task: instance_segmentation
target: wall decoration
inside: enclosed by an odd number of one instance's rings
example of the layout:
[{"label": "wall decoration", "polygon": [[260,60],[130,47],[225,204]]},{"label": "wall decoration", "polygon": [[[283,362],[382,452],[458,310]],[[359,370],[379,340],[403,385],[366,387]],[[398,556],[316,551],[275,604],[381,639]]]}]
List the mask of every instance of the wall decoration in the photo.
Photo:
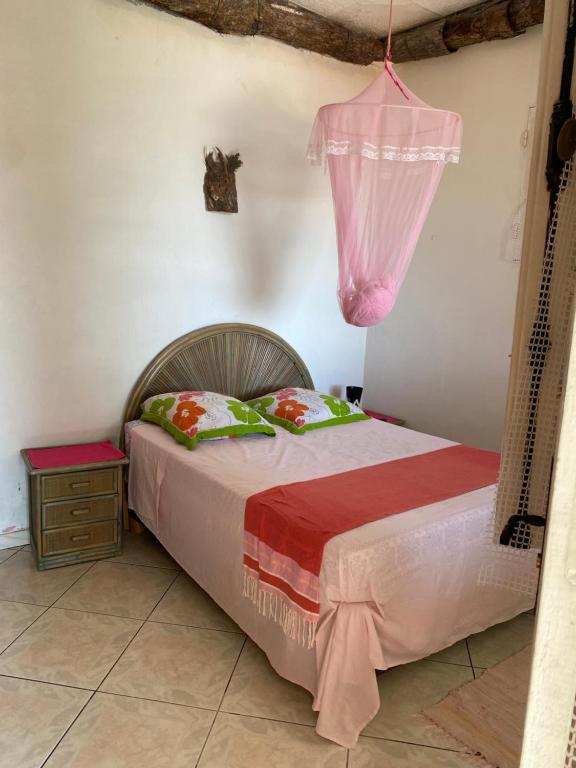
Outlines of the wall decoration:
[{"label": "wall decoration", "polygon": [[225,155],[219,147],[215,147],[209,152],[204,148],[204,156],[206,167],[203,187],[205,199],[205,206],[207,211],[212,211],[234,213],[238,213],[238,207],[235,174],[236,170],[242,166],[239,153]]}]

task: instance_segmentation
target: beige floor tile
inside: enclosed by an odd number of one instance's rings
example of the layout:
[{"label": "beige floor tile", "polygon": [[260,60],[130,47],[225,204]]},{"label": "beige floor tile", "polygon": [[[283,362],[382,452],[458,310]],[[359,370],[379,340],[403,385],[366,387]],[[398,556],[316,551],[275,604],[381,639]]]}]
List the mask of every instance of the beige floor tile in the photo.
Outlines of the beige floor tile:
[{"label": "beige floor tile", "polygon": [[247,640],[227,690],[221,707],[224,712],[257,716],[307,725],[316,723],[317,715],[312,709],[313,696],[302,688],[280,677],[272,668],[265,655],[252,641]]},{"label": "beige floor tile", "polygon": [[27,604],[0,601],[0,653],[21,633],[35,621],[46,609],[43,607]]},{"label": "beige floor tile", "polygon": [[212,709],[217,709],[245,639],[239,634],[148,622],[143,628],[102,685],[100,690],[131,696]]},{"label": "beige floor tile", "polygon": [[364,735],[373,736],[435,747],[456,747],[453,741],[439,733],[420,713],[424,709],[442,699],[452,690],[473,679],[472,668],[424,660],[390,669],[378,678],[381,702],[380,710],[364,731]]},{"label": "beige floor tile", "polygon": [[191,768],[195,765],[216,713],[200,709],[100,693],[96,694],[46,763],[47,768]]},{"label": "beige floor tile", "polygon": [[20,551],[0,565],[0,600],[9,600],[40,605],[49,606],[56,600],[85,572],[92,567],[93,563],[87,563],[62,567],[44,571],[38,571],[32,553]]},{"label": "beige floor tile", "polygon": [[463,640],[439,652],[428,657],[429,660],[440,661],[448,663],[458,664],[466,666],[470,666],[470,661],[466,645],[466,641]]},{"label": "beige floor tile", "polygon": [[178,576],[151,615],[150,620],[210,629],[218,629],[242,633],[241,629],[214,602],[188,575],[182,572]]},{"label": "beige floor tile", "polygon": [[99,685],[141,625],[141,621],[76,611],[70,611],[52,608],[42,616],[0,655],[0,674],[93,689]]},{"label": "beige floor tile", "polygon": [[20,550],[20,547],[13,548],[0,549],[0,563],[2,563],[13,556],[13,555]]},{"label": "beige floor tile", "polygon": [[347,750],[319,737],[311,727],[223,713],[219,713],[199,763],[200,768],[346,768]]},{"label": "beige floor tile", "polygon": [[510,621],[496,625],[476,635],[471,636],[468,641],[472,662],[475,667],[488,668],[506,659],[532,642],[534,627],[534,616],[530,614],[522,614]]},{"label": "beige floor tile", "polygon": [[0,768],[38,768],[43,762],[92,694],[87,691],[6,677],[0,677]]},{"label": "beige floor tile", "polygon": [[176,576],[175,571],[160,568],[104,562],[95,564],[91,570],[85,574],[56,602],[55,607],[89,611],[118,616],[142,619],[146,619]]},{"label": "beige floor tile", "polygon": [[416,746],[371,738],[361,737],[356,748],[350,751],[348,768],[470,768],[470,763],[467,757],[460,753],[420,746]]},{"label": "beige floor tile", "polygon": [[145,565],[180,570],[179,566],[151,533],[146,531],[140,534],[125,532],[123,538],[123,550],[121,555],[111,558],[110,562],[126,563],[140,565]]}]

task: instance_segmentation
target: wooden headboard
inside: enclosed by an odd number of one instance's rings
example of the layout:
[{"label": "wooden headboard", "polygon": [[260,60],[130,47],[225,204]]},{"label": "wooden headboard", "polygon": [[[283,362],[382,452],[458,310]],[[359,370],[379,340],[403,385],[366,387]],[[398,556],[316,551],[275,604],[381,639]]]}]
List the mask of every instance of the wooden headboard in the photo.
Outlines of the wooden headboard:
[{"label": "wooden headboard", "polygon": [[[182,336],[167,346],[149,363],[136,382],[130,394],[124,411],[123,424],[138,417],[140,413],[140,404],[149,396],[172,391],[203,390],[223,393],[245,400],[288,386],[313,389],[312,379],[304,362],[292,347],[280,337],[265,329],[251,325],[231,323],[208,326]],[[120,442],[124,444],[123,427]]]}]

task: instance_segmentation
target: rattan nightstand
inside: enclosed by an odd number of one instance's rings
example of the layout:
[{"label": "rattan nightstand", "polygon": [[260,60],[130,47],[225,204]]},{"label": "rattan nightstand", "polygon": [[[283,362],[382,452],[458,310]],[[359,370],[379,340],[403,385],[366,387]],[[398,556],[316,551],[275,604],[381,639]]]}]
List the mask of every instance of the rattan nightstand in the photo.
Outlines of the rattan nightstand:
[{"label": "rattan nightstand", "polygon": [[25,449],[21,451],[28,473],[31,544],[40,570],[113,556],[122,553],[123,466],[128,463],[128,458],[108,441],[99,443],[32,449]]}]

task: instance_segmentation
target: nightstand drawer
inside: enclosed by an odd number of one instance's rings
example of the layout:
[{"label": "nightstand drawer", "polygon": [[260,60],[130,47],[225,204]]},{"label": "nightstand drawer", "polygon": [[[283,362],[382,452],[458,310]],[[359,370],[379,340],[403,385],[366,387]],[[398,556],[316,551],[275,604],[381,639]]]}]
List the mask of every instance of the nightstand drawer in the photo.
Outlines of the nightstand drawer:
[{"label": "nightstand drawer", "polygon": [[116,518],[118,513],[119,495],[78,499],[73,501],[55,502],[42,505],[42,528],[47,529]]},{"label": "nightstand drawer", "polygon": [[78,551],[113,545],[117,543],[118,524],[116,520],[57,529],[42,533],[42,555],[47,556],[74,551]]},{"label": "nightstand drawer", "polygon": [[44,476],[42,480],[42,501],[47,501],[71,497],[83,497],[95,494],[117,493],[116,481],[117,473],[116,467],[110,469],[96,470]]}]

